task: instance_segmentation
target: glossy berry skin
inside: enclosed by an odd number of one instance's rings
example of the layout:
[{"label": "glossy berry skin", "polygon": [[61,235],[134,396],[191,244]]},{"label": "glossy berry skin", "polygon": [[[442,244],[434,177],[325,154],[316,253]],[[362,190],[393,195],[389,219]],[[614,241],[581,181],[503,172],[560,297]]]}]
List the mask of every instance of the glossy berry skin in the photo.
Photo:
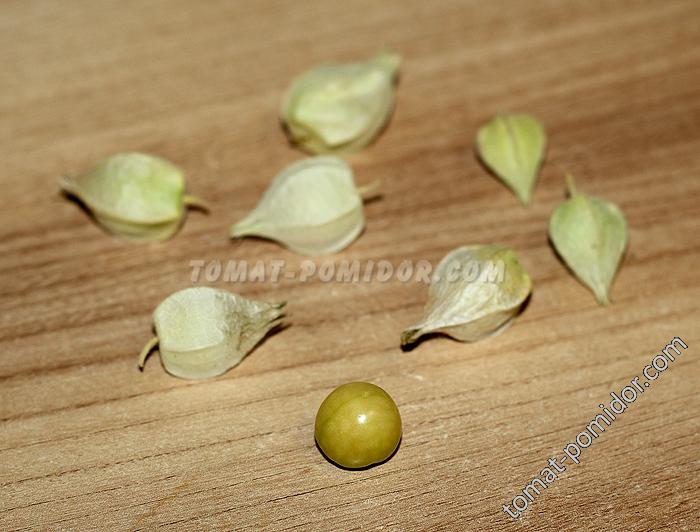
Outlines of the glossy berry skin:
[{"label": "glossy berry skin", "polygon": [[362,382],[353,382],[338,387],[322,402],[317,414],[315,424],[315,437],[319,447],[328,458],[340,466],[353,469],[366,467],[383,461],[390,457],[399,444],[402,433],[402,424],[398,409],[392,398],[381,388],[373,384]]}]

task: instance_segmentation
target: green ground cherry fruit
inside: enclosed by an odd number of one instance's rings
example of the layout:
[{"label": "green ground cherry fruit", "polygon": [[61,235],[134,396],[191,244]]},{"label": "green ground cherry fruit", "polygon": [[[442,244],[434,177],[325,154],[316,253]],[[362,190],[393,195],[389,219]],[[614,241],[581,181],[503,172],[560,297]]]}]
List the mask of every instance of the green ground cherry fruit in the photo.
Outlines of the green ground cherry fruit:
[{"label": "green ground cherry fruit", "polygon": [[315,422],[315,437],[319,447],[328,458],[340,466],[353,469],[366,467],[386,460],[394,453],[401,439],[402,425],[399,411],[395,402],[381,387],[365,382],[353,382],[340,386],[328,395],[319,408]]}]

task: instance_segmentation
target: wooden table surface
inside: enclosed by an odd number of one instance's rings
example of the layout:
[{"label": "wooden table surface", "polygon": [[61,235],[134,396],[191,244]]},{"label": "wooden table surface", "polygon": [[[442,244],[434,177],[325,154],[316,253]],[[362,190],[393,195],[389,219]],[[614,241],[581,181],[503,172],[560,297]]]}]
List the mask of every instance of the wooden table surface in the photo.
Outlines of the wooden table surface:
[{"label": "wooden table surface", "polygon": [[[28,1],[18,0],[0,4],[0,150],[2,189],[0,214],[0,529],[191,529],[410,530],[698,530],[700,526],[700,329],[697,310],[700,293],[700,7],[698,1],[424,2]],[[288,270],[297,270],[304,258],[264,240],[229,241],[227,225],[248,213],[277,171],[304,154],[289,146],[276,118],[280,99],[292,76],[327,60],[362,60],[384,48],[404,56],[394,118],[377,143],[349,158],[360,184],[381,177],[383,197],[366,205],[367,228],[360,238],[332,260],[427,260],[434,264],[453,247],[473,243],[503,243],[515,249],[536,286],[529,307],[503,335],[469,345],[436,337],[405,353],[398,348],[401,329],[419,319],[428,289],[416,282],[329,283],[283,279],[279,282],[207,283],[258,299],[288,301],[289,327],[270,337],[233,371],[209,381],[185,381],[166,375],[154,353],[142,374],[137,370],[136,355],[151,333],[151,311],[169,293],[192,285],[190,260],[285,260]],[[180,233],[165,243],[136,245],[108,236],[56,188],[59,174],[81,174],[106,155],[132,149],[166,157],[187,170],[189,190],[212,203],[210,215],[191,211]],[[555,256],[547,240],[548,215],[563,198],[566,171],[576,175],[578,188],[618,203],[630,226],[630,245],[613,289],[614,305],[602,309]],[[379,383],[398,401],[405,431],[398,454],[382,466],[355,472],[335,468],[314,446],[313,421],[320,402],[335,386],[356,379]],[[525,207],[474,158],[475,130],[498,111],[528,111],[544,122],[551,145],[529,209]],[[600,412],[597,405],[625,386],[676,335],[690,346],[592,445],[515,520],[501,510]]]}]

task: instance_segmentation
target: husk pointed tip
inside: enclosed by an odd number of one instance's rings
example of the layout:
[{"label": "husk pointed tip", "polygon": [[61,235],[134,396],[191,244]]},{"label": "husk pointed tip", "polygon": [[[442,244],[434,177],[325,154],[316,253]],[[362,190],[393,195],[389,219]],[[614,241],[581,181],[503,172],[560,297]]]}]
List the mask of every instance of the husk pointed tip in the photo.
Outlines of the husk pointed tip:
[{"label": "husk pointed tip", "polygon": [[154,336],[147,342],[141,351],[138,358],[138,366],[141,371],[143,371],[147,357],[152,351],[159,342],[158,336]]},{"label": "husk pointed tip", "polygon": [[599,305],[606,307],[610,306],[612,303],[609,297],[607,290],[594,290],[594,294]]},{"label": "husk pointed tip", "polygon": [[527,207],[529,207],[531,203],[532,199],[532,193],[530,192],[522,192],[516,191],[516,195],[522,206]]},{"label": "husk pointed tip", "polygon": [[413,344],[423,335],[423,331],[421,327],[409,327],[402,332],[401,337],[401,347],[409,346]]},{"label": "husk pointed tip", "polygon": [[380,65],[385,71],[394,76],[397,73],[402,61],[402,57],[398,54],[385,51],[383,51],[378,54],[372,59],[373,62]]},{"label": "husk pointed tip", "polygon": [[58,180],[58,184],[61,191],[65,193],[71,194],[75,194],[76,188],[76,184],[74,180],[69,176],[63,175],[64,176],[59,176]]},{"label": "husk pointed tip", "polygon": [[237,224],[234,224],[230,226],[229,231],[229,237],[233,239],[234,238],[239,238],[243,236],[238,228]]},{"label": "husk pointed tip", "polygon": [[248,236],[256,234],[256,229],[258,224],[254,222],[247,222],[245,219],[230,226],[229,233],[230,238],[242,238]]},{"label": "husk pointed tip", "polygon": [[382,184],[381,179],[375,179],[367,184],[356,188],[358,193],[362,199],[370,199],[378,194]]},{"label": "husk pointed tip", "polygon": [[189,207],[197,209],[207,213],[211,212],[211,208],[207,201],[203,199],[196,196],[188,195],[183,196],[183,204],[187,207]]},{"label": "husk pointed tip", "polygon": [[574,178],[571,173],[567,173],[565,176],[565,180],[567,188],[568,193],[570,197],[574,197],[577,193],[575,182]]}]

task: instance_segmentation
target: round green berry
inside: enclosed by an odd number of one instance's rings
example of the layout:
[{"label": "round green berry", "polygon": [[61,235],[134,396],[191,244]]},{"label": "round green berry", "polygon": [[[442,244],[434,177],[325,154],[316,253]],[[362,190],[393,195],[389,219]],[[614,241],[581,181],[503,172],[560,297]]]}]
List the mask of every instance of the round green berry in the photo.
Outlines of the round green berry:
[{"label": "round green berry", "polygon": [[315,437],[319,447],[326,457],[344,468],[362,468],[384,461],[394,453],[401,439],[402,431],[402,423],[396,403],[383,389],[373,384],[362,382],[354,382],[340,386],[327,396],[319,408],[315,423]]}]

